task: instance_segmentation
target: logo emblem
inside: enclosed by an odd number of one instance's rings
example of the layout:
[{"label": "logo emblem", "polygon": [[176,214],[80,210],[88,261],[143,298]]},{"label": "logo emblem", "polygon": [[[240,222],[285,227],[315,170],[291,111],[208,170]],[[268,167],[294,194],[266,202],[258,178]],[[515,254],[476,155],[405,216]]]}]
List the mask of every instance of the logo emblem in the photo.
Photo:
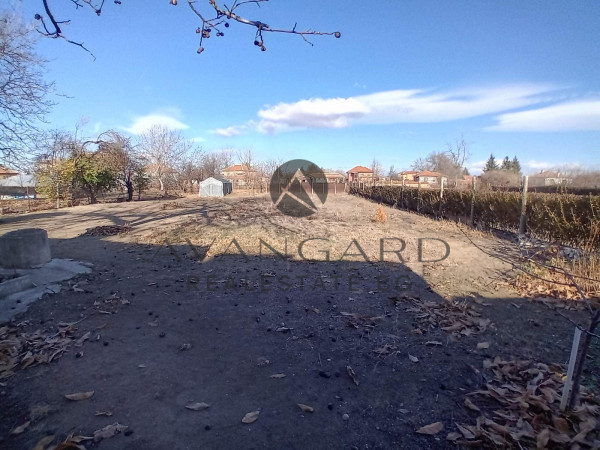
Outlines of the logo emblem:
[{"label": "logo emblem", "polygon": [[315,197],[310,195],[315,194],[317,198],[323,206],[327,198],[328,186],[326,177],[322,170],[315,164],[307,160],[296,159],[287,162],[278,167],[271,178],[270,185],[270,192],[272,200],[275,205],[283,214],[294,217],[306,217],[315,213],[318,209],[315,203]]}]

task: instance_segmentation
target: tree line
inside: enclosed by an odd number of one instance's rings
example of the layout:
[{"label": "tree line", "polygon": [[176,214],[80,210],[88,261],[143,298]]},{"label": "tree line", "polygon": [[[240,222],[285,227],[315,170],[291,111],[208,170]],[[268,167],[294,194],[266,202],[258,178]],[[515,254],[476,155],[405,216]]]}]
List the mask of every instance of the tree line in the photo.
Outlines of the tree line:
[{"label": "tree line", "polygon": [[31,172],[36,176],[38,193],[56,202],[58,207],[77,198],[87,197],[90,203],[96,203],[101,195],[116,189],[126,192],[126,200],[131,201],[137,193],[137,198],[155,182],[165,196],[171,190],[190,192],[197,181],[213,176],[219,176],[224,168],[232,163],[234,154],[231,150],[205,152],[174,130],[155,125],[135,140],[117,131],[109,130],[92,140],[85,140],[77,136],[77,132],[71,133],[61,130],[46,131],[38,142],[36,154],[31,163]]}]

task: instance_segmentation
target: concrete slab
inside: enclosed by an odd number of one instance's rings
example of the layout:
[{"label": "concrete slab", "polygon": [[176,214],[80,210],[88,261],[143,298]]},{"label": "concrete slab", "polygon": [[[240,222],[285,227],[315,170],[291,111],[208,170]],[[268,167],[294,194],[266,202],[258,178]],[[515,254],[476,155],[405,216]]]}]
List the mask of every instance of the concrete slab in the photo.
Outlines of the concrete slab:
[{"label": "concrete slab", "polygon": [[93,265],[89,263],[85,263],[68,259],[54,259],[38,268],[30,269],[16,269],[15,272],[23,278],[28,279],[29,283],[23,284],[23,289],[17,292],[13,292],[8,295],[0,296],[0,323],[9,321],[17,314],[26,311],[29,305],[33,302],[41,298],[45,294],[54,294],[60,292],[62,288],[60,283],[81,274],[90,273]]}]

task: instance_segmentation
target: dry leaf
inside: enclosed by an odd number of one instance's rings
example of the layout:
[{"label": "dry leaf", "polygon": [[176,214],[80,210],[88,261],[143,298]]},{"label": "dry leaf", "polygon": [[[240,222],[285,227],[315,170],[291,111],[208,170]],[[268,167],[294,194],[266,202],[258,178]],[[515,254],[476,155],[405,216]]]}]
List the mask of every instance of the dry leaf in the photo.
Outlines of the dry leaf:
[{"label": "dry leaf", "polygon": [[302,411],[303,412],[307,413],[308,412],[312,413],[313,411],[314,413],[314,409],[310,406],[302,404],[297,404],[298,406]]},{"label": "dry leaf", "polygon": [[254,422],[259,419],[258,418],[260,413],[260,411],[255,411],[247,413],[242,419],[242,422],[246,424],[250,424]]},{"label": "dry leaf", "polygon": [[455,424],[460,432],[461,432],[465,439],[473,439],[475,438],[475,434],[466,427],[458,423],[455,423]]},{"label": "dry leaf", "polygon": [[352,368],[352,367],[348,365],[347,368],[347,372],[353,381],[357,386],[359,385],[359,381],[358,380],[355,372]]},{"label": "dry leaf", "polygon": [[37,443],[33,449],[34,450],[44,450],[46,446],[47,446],[53,441],[55,436],[53,435],[49,435],[40,439]]},{"label": "dry leaf", "polygon": [[537,449],[540,450],[545,449],[549,441],[550,435],[550,429],[548,428],[544,428],[537,436]]},{"label": "dry leaf", "polygon": [[191,344],[189,343],[185,343],[180,346],[179,351],[183,351],[187,350],[191,348]]},{"label": "dry leaf", "polygon": [[489,347],[489,343],[487,342],[481,342],[477,344],[477,349],[488,349]]},{"label": "dry leaf", "polygon": [[420,428],[415,431],[420,434],[431,435],[433,435],[439,433],[444,427],[444,426],[443,422],[436,422],[431,424],[430,424]]},{"label": "dry leaf", "polygon": [[464,402],[465,406],[470,409],[478,412],[480,411],[479,407],[478,407],[467,397]]},{"label": "dry leaf", "polygon": [[438,341],[428,341],[424,344],[427,346],[442,346],[443,344],[442,342]]},{"label": "dry leaf", "polygon": [[279,374],[274,374],[269,377],[271,378],[278,379],[285,378],[286,376],[286,374],[282,373],[277,373]]},{"label": "dry leaf", "polygon": [[410,354],[408,354],[409,359],[414,363],[418,363],[419,361],[419,359],[417,357]]},{"label": "dry leaf", "polygon": [[453,441],[455,441],[461,438],[462,436],[460,433],[456,432],[452,432],[447,435],[446,440]]},{"label": "dry leaf", "polygon": [[208,409],[210,406],[209,404],[202,402],[195,402],[197,403],[192,403],[188,405],[184,406],[188,409],[196,411]]},{"label": "dry leaf", "polygon": [[95,391],[89,391],[87,392],[81,392],[70,394],[65,395],[66,398],[73,401],[78,401],[88,399],[93,396],[94,392]]},{"label": "dry leaf", "polygon": [[93,438],[94,442],[98,442],[104,439],[110,438],[126,430],[129,426],[125,426],[118,423],[114,423],[94,432]]},{"label": "dry leaf", "polygon": [[15,435],[23,433],[28,426],[29,426],[31,422],[29,421],[28,421],[23,424],[13,429],[10,434],[13,435]]},{"label": "dry leaf", "polygon": [[95,414],[95,416],[102,416],[109,417],[113,415],[114,414],[110,411],[97,411]]},{"label": "dry leaf", "polygon": [[81,338],[76,341],[74,345],[77,347],[78,347],[82,346],[83,342],[89,339],[91,335],[91,333],[89,330],[88,332],[84,334]]},{"label": "dry leaf", "polygon": [[158,325],[158,320],[156,320],[152,322],[148,322],[148,325],[151,327],[158,327],[159,323]]}]

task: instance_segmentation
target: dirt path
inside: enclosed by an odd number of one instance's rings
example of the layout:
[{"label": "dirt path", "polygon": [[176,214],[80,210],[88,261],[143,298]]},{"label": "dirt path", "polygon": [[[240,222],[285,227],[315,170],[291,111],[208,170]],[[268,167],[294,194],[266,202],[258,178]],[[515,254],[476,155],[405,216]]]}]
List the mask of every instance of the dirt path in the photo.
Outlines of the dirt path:
[{"label": "dirt path", "polygon": [[[158,201],[87,206],[65,210],[1,218],[1,232],[27,227],[43,227],[50,233],[53,255],[93,262],[93,274],[76,279],[62,293],[44,297],[17,319],[23,332],[55,333],[59,322],[77,322],[75,338],[91,333],[81,347],[70,346],[59,360],[18,370],[14,376],[1,380],[0,448],[32,448],[38,440],[51,433],[57,443],[71,433],[85,436],[116,422],[130,427],[122,434],[97,443],[83,442],[87,447],[148,449],[245,448],[455,448],[444,438],[455,422],[472,423],[479,414],[464,407],[464,394],[485,385],[482,361],[497,355],[564,363],[568,355],[571,327],[543,306],[514,296],[501,282],[508,266],[476,249],[456,226],[385,207],[388,221],[381,224],[371,221],[377,206],[357,197],[336,195],[311,219],[289,219],[274,211],[266,197],[205,200],[190,197],[173,203]],[[461,300],[486,325],[467,327],[468,333],[447,332],[431,322],[424,323],[412,300],[440,304],[446,299]],[[431,263],[419,262],[419,239],[443,239],[451,250],[445,260]],[[472,231],[470,237],[489,252],[511,252],[509,243]],[[118,236],[80,236],[87,228],[114,224],[131,226],[129,233]],[[396,253],[385,253],[385,262],[379,261],[381,238],[404,239],[403,264]],[[423,256],[431,260],[444,254],[443,243],[423,240]],[[446,429],[435,437],[416,434],[414,430],[440,420]],[[80,401],[66,400],[64,394],[94,390],[92,398]],[[260,411],[256,423],[242,424],[245,413]],[[211,406],[196,412],[185,407],[201,401]],[[314,260],[306,261],[299,255],[298,246],[311,237],[302,250]],[[20,434],[10,435],[11,430],[29,421],[29,426]],[[399,241],[389,240],[384,249],[399,249]],[[289,257],[282,258],[274,250],[283,252],[287,237]],[[296,404],[310,405],[315,411],[305,413]],[[99,411],[109,411],[112,416],[95,415]],[[476,348],[484,340],[490,348]]]}]

